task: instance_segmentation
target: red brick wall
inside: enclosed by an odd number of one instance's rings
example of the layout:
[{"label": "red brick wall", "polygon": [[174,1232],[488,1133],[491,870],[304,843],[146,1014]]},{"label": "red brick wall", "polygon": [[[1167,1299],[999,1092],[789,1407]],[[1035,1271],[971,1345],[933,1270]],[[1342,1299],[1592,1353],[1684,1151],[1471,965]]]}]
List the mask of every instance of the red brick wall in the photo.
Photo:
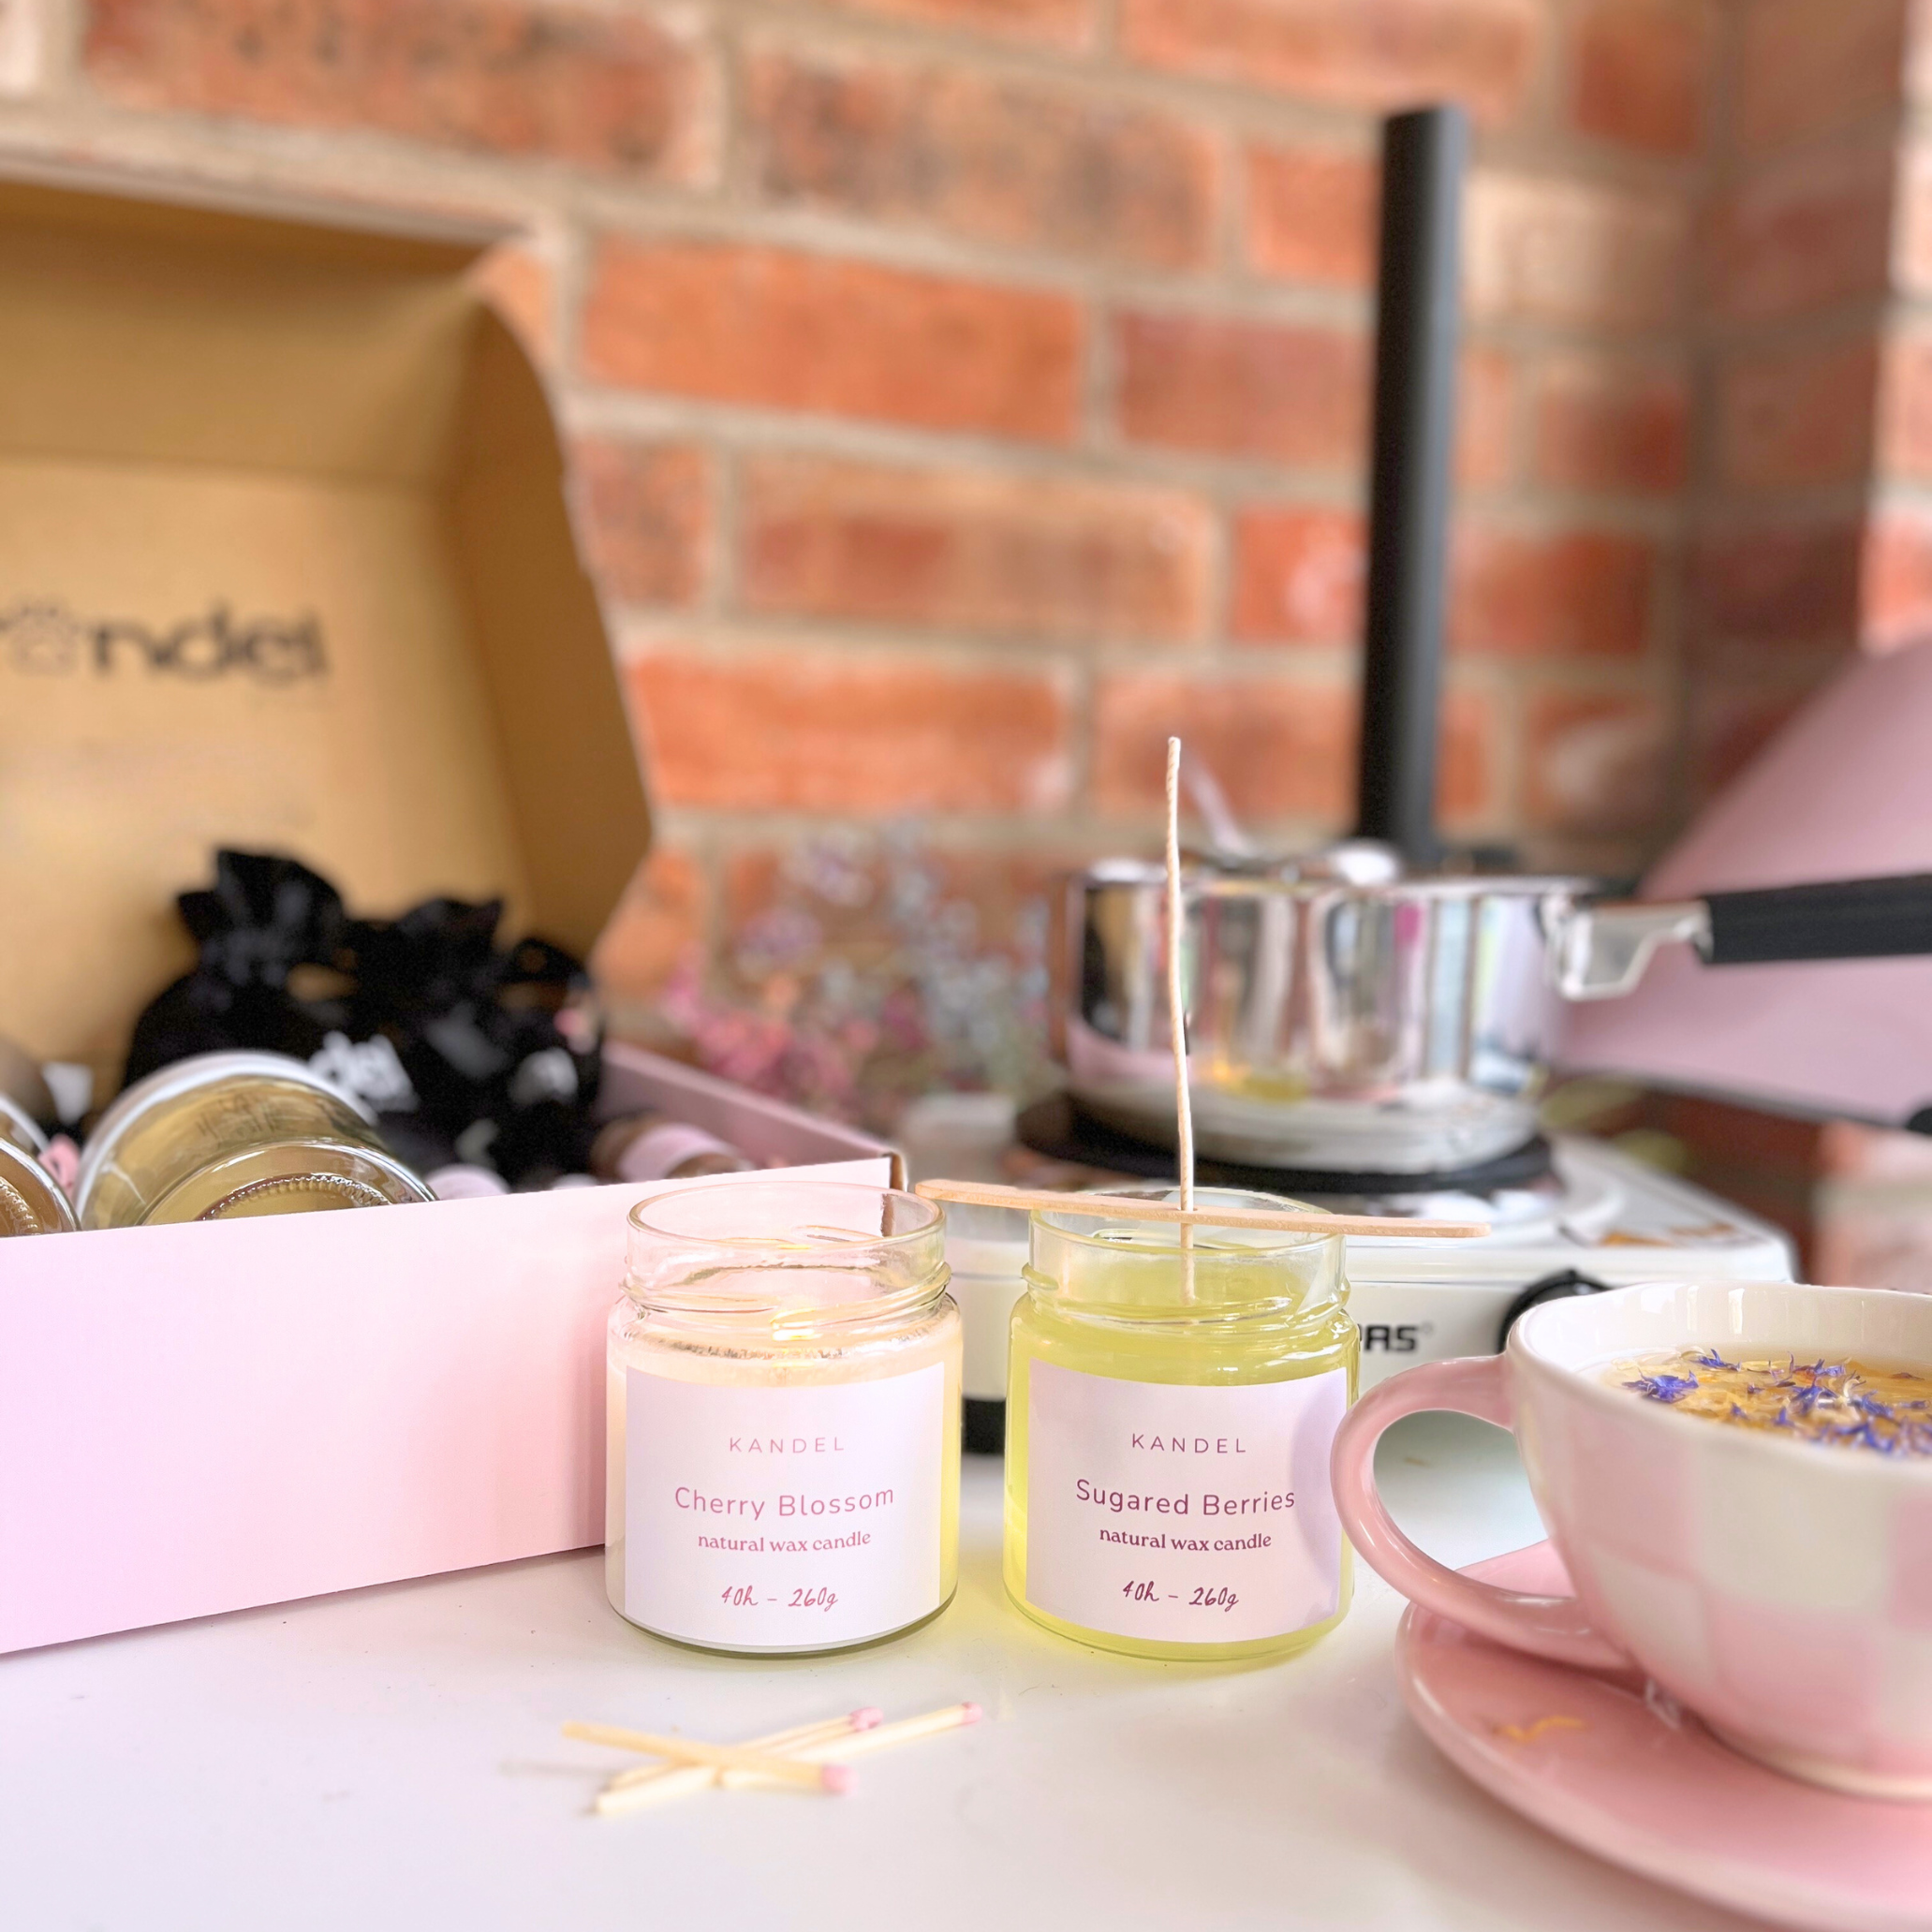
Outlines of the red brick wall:
[{"label": "red brick wall", "polygon": [[[1886,372],[1907,30],[1906,0],[1754,0],[1727,15],[1721,53],[1724,108],[1715,125],[1702,258],[1700,376],[1707,414],[1697,468],[1692,563],[1688,583],[1685,703],[1692,799],[1723,783],[1849,652],[1893,638],[1909,623],[1915,594],[1907,580],[1873,596],[1887,534],[1872,517],[1873,486],[1882,479],[1880,393]],[[1893,526],[1892,568],[1909,581],[1910,524]]]},{"label": "red brick wall", "polygon": [[[1286,845],[1332,834],[1349,816],[1377,114],[1431,96],[1466,100],[1481,127],[1467,220],[1467,316],[1443,817],[1456,835],[1518,842],[1535,862],[1634,868],[1698,790],[1861,633],[1889,641],[1932,606],[1932,537],[1901,501],[1866,548],[1861,479],[1880,459],[1901,481],[1932,477],[1932,342],[1881,342],[1904,0],[0,0],[0,147],[258,187],[496,213],[530,231],[490,277],[553,380],[576,449],[577,508],[625,664],[663,835],[602,955],[613,992],[640,1007],[689,946],[725,954],[801,835],[918,817],[943,878],[999,942],[1054,861],[1151,841],[1167,731],[1209,756],[1238,810]],[[1932,281],[1932,213],[1920,212],[1902,251],[1911,287]]]}]

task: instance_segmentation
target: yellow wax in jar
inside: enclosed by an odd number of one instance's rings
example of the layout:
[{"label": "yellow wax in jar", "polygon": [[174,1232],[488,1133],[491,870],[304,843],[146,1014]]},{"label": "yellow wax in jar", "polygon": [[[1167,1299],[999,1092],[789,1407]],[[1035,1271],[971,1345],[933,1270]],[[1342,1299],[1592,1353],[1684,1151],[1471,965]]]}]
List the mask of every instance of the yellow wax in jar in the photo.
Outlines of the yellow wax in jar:
[{"label": "yellow wax in jar", "polygon": [[[1306,1238],[1199,1227],[1186,1255],[1172,1224],[1084,1222],[1084,1233],[1067,1239],[1070,1218],[1042,1245],[1041,1219],[1036,1217],[1029,1289],[1012,1317],[1007,1411],[1004,1571],[1008,1592],[1029,1617],[1062,1635],[1098,1647],[1159,1659],[1204,1661],[1285,1657],[1317,1643],[1345,1616],[1351,1593],[1351,1558],[1345,1539],[1336,1538],[1337,1585],[1334,1614],[1296,1630],[1237,1642],[1164,1641],[1086,1626],[1054,1615],[1028,1597],[1030,1432],[1034,1370],[1043,1365],[1143,1386],[1207,1389],[1251,1388],[1340,1373],[1352,1403],[1359,1365],[1359,1333],[1348,1311],[1339,1237]],[[1273,1204],[1266,1198],[1202,1191],[1201,1206]],[[1327,1509],[1325,1460],[1320,1465],[1320,1508]]]}]

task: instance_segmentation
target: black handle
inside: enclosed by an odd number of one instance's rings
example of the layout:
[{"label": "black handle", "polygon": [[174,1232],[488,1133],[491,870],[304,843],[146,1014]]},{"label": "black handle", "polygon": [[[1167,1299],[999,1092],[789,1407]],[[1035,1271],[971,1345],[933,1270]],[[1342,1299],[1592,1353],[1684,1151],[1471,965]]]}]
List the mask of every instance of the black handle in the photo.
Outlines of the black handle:
[{"label": "black handle", "polygon": [[1389,842],[1418,868],[1438,858],[1434,829],[1441,642],[1453,464],[1460,285],[1460,208],[1467,140],[1467,120],[1459,106],[1438,106],[1391,116],[1383,126],[1381,220],[1362,720],[1358,765],[1358,836]]},{"label": "black handle", "polygon": [[1705,900],[1710,914],[1710,937],[1706,957],[1711,965],[1836,960],[1932,954],[1932,874],[1915,875],[1709,894]]}]

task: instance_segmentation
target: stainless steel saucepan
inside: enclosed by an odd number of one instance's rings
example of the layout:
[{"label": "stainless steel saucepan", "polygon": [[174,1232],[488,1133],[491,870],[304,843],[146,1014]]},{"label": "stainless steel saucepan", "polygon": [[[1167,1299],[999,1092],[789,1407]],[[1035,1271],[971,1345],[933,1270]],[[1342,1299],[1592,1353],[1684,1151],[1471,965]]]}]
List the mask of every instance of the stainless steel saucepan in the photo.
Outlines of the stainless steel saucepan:
[{"label": "stainless steel saucepan", "polygon": [[[1659,946],[1691,945],[1710,966],[1932,953],[1932,877],[1916,877],[1724,893],[1674,905],[1607,903],[1587,879],[1443,873],[1433,821],[1460,307],[1459,215],[1468,131],[1460,109],[1445,105],[1407,111],[1385,122],[1357,839],[1307,862],[1222,860],[1196,863],[1186,892],[1188,1025],[1197,1144],[1208,1156],[1252,1165],[1416,1174],[1466,1168],[1509,1152],[1529,1138],[1562,1003],[1630,992]],[[1173,1143],[1160,869],[1126,860],[1099,866],[1070,883],[1055,1018],[1074,1095],[1087,1111],[1142,1139]]]},{"label": "stainless steel saucepan", "polygon": [[[1563,1002],[1615,997],[1632,990],[1659,947],[1688,944],[1710,966],[1932,953],[1932,875],[1720,893],[1675,904],[1604,901],[1585,878],[1403,875],[1386,850],[1358,844],[1300,865],[1196,862],[1186,882],[1187,1029],[1197,1143],[1204,1156],[1250,1164],[1416,1173],[1459,1169],[1504,1155],[1529,1138]],[[1139,1137],[1172,1145],[1174,1129],[1164,966],[1165,913],[1159,866],[1110,861],[1069,881],[1056,1003],[1058,1042],[1075,1097],[1091,1114]]]}]

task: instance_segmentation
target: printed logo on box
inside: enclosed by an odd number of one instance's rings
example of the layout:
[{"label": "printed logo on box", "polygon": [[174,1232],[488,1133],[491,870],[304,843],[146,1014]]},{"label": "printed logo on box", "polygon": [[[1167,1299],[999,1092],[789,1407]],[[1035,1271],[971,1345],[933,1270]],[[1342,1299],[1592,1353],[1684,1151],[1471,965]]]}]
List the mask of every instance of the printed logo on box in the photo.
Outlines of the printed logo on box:
[{"label": "printed logo on box", "polygon": [[41,677],[89,675],[103,678],[135,675],[168,676],[197,684],[238,675],[270,686],[285,686],[327,676],[329,668],[318,621],[314,617],[234,619],[225,604],[215,603],[206,614],[157,628],[128,619],[93,619],[78,616],[56,600],[28,600],[0,613],[0,665],[24,675]]}]

